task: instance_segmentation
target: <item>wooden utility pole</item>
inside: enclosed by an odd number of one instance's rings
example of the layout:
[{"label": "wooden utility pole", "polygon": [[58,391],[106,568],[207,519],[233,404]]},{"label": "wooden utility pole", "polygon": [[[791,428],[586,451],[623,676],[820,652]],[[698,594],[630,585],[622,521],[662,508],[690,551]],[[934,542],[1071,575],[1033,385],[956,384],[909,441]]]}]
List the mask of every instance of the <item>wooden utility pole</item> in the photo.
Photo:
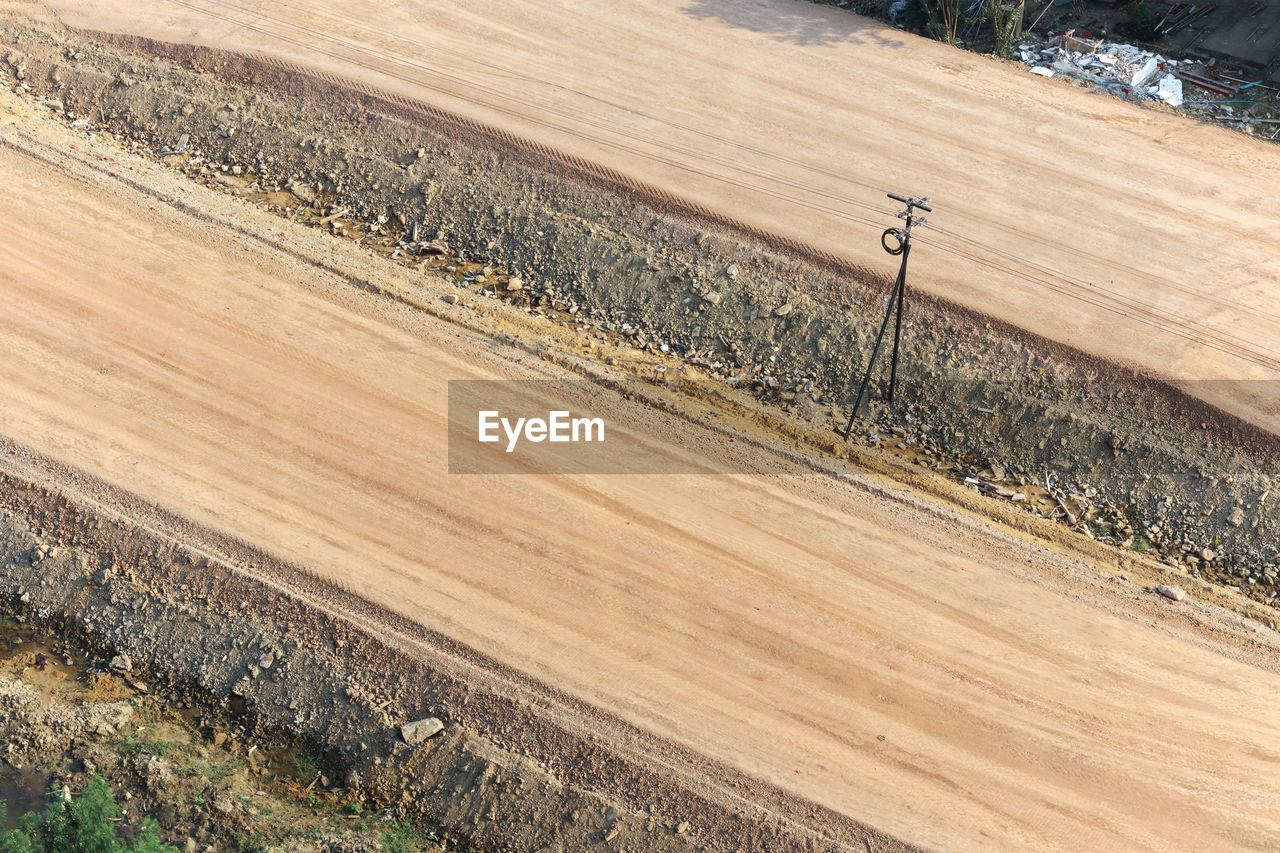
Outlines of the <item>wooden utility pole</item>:
[{"label": "wooden utility pole", "polygon": [[[891,405],[895,394],[903,315],[905,311],[906,291],[905,287],[907,264],[910,252],[910,239],[913,228],[925,222],[924,218],[916,215],[916,209],[932,212],[929,198],[906,198],[893,194],[888,194],[889,198],[907,204],[906,209],[897,215],[906,221],[904,227],[886,229],[881,236],[882,247],[891,255],[900,255],[902,259],[899,272],[890,297],[888,308],[878,334],[852,410],[841,437],[848,438],[868,385],[890,319],[895,317],[895,330],[887,398]],[[890,239],[897,242],[891,246]]]}]

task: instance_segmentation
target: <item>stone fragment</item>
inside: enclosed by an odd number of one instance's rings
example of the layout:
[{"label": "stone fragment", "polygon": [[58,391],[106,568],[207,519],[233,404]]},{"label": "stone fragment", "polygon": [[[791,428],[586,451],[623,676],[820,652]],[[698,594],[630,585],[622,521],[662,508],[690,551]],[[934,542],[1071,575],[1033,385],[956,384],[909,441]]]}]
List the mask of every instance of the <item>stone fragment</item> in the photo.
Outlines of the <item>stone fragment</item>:
[{"label": "stone fragment", "polygon": [[1159,70],[1159,63],[1154,56],[1147,59],[1145,63],[1134,73],[1129,82],[1132,87],[1141,88],[1147,86],[1155,77]]},{"label": "stone fragment", "polygon": [[412,746],[418,745],[442,731],[445,725],[437,718],[432,717],[422,719],[400,725],[400,733],[405,742]]},{"label": "stone fragment", "polygon": [[1158,85],[1156,95],[1172,107],[1180,107],[1183,103],[1183,90],[1182,81],[1171,73],[1161,78]]}]

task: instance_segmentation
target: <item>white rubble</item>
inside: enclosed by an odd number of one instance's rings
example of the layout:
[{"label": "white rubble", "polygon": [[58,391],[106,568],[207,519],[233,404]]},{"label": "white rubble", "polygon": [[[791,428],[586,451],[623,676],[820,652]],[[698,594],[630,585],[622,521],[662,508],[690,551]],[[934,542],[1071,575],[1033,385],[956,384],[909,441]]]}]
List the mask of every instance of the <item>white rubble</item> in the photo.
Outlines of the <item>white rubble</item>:
[{"label": "white rubble", "polygon": [[[1174,106],[1179,106],[1183,103],[1182,82],[1172,72],[1179,62],[1128,44],[1109,42],[1098,42],[1093,52],[1083,52],[1064,48],[1062,37],[1056,37],[1043,44],[1026,43],[1019,45],[1019,55],[1031,72],[1044,77],[1063,75],[1106,86],[1119,87],[1144,94]],[[1073,44],[1082,43],[1073,38],[1068,41]]]},{"label": "white rubble", "polygon": [[1159,72],[1161,65],[1155,56],[1147,58],[1144,64],[1135,72],[1130,79],[1129,84],[1135,88],[1145,88],[1156,76]]},{"label": "white rubble", "polygon": [[1157,96],[1173,107],[1180,107],[1183,102],[1183,89],[1182,80],[1169,73],[1160,79],[1157,89]]}]

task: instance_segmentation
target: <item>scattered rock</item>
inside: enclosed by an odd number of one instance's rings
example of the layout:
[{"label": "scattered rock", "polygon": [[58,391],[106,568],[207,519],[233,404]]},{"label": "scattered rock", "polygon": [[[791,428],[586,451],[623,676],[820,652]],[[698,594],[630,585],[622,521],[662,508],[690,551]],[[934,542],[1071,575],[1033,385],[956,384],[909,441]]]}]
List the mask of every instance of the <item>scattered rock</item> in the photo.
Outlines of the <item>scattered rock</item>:
[{"label": "scattered rock", "polygon": [[792,303],[784,303],[784,304],[775,308],[773,312],[775,316],[781,317],[790,314],[793,309]]},{"label": "scattered rock", "polygon": [[1185,593],[1180,587],[1162,584],[1156,587],[1156,591],[1161,595],[1171,600],[1180,601],[1185,598]]},{"label": "scattered rock", "polygon": [[1228,518],[1228,523],[1234,527],[1240,527],[1243,523],[1245,519],[1245,515],[1241,507],[1238,506],[1233,508]]},{"label": "scattered rock", "polygon": [[120,673],[128,673],[132,671],[133,667],[131,659],[128,655],[122,653],[114,656],[109,663],[109,667],[113,672]]},{"label": "scattered rock", "polygon": [[515,292],[523,290],[523,282],[520,276],[511,276],[506,283],[505,289],[509,292]]},{"label": "scattered rock", "polygon": [[420,720],[400,725],[400,733],[405,742],[412,746],[420,744],[443,730],[444,725],[438,718],[430,717]]},{"label": "scattered rock", "polygon": [[309,184],[295,181],[288,186],[291,193],[305,203],[309,204],[314,201],[316,195],[314,190]]}]

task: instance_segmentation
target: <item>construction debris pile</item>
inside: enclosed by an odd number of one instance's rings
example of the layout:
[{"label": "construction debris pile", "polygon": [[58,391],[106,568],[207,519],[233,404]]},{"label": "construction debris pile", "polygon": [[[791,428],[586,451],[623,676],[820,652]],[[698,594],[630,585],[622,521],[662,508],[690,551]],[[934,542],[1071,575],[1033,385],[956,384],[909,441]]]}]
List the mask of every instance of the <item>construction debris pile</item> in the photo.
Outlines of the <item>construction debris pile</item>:
[{"label": "construction debris pile", "polygon": [[1273,139],[1280,134],[1280,106],[1276,100],[1276,89],[1259,83],[1219,76],[1210,76],[1204,62],[1196,60],[1177,60],[1128,44],[1091,40],[1069,31],[1040,43],[1023,43],[1018,47],[1020,57],[1032,73],[1045,77],[1063,76],[1105,88],[1123,97],[1159,101],[1192,114],[1227,122],[1241,130]]},{"label": "construction debris pile", "polygon": [[1021,57],[1033,73],[1048,77],[1060,74],[1099,85],[1139,92],[1177,107],[1183,104],[1183,81],[1175,71],[1181,62],[1127,44],[1093,41],[1076,36],[1071,32],[1050,39],[1042,45],[1024,44],[1019,47]]}]

